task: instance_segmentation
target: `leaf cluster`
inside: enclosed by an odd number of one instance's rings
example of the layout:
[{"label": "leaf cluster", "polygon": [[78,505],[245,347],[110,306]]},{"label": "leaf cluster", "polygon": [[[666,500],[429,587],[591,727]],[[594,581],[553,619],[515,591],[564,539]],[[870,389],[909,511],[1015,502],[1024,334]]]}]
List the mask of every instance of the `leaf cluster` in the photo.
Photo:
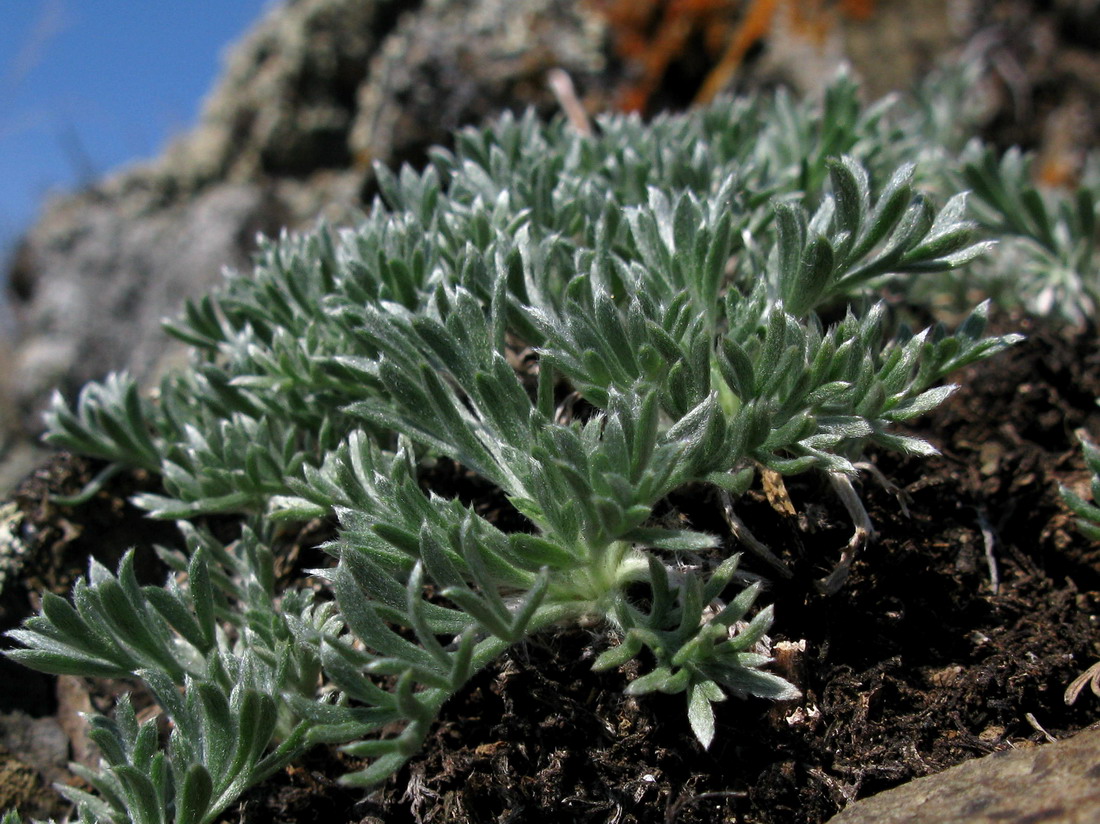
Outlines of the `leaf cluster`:
[{"label": "leaf cluster", "polygon": [[1001,155],[975,139],[969,143],[946,174],[945,187],[966,186],[971,192],[971,214],[982,235],[998,240],[999,250],[976,265],[966,281],[949,274],[940,276],[939,282],[929,282],[913,291],[918,299],[934,290],[944,294],[958,293],[957,304],[979,288],[1005,308],[1020,309],[1076,326],[1091,321],[1100,305],[1100,289],[1096,272],[1100,271],[1098,209],[1100,201],[1100,155],[1093,153],[1086,158],[1079,178],[1066,185],[1046,185],[1039,181],[1035,155],[1013,148]]},{"label": "leaf cluster", "polygon": [[[614,643],[595,660],[598,671],[619,667],[639,655],[653,664],[628,690],[684,694],[690,727],[705,747],[715,736],[714,704],[731,695],[793,700],[798,688],[767,669],[772,609],[755,607],[762,587],[745,585],[723,537],[663,525],[653,514],[668,494],[691,483],[735,497],[749,489],[757,468],[851,476],[867,444],[924,455],[933,450],[896,426],[939,405],[952,391],[943,378],[1016,342],[1017,336],[984,337],[988,305],[982,304],[953,332],[939,324],[914,334],[871,291],[967,265],[989,250],[959,193],[937,207],[907,155],[915,146],[888,104],[864,108],[852,80],[841,76],[818,103],[795,102],[789,95],[731,99],[691,114],[656,118],[603,117],[593,138],[526,114],[457,134],[454,151],[436,149],[424,171],[376,169],[379,196],[357,227],[284,236],[263,246],[252,273],[232,275],[220,291],[190,303],[166,329],[192,349],[190,368],[168,376],[149,398],[124,374],[84,388],[73,408],[58,396],[47,417],[50,443],[160,475],[163,492],[135,499],[155,517],[181,519],[189,550],[161,554],[172,570],[164,587],[138,586],[129,554],[115,575],[95,563],[70,600],[44,596],[42,613],[12,635],[25,646],[10,656],[43,670],[144,680],[173,725],[165,749],[124,701],[113,719],[94,722],[105,768],[87,778],[100,795],[73,795],[84,821],[213,821],[235,795],[317,742],[337,742],[370,764],[345,780],[368,786],[385,779],[416,752],[444,701],[503,650],[542,629],[568,621],[599,624]],[[275,590],[273,560],[280,524],[336,516],[326,599],[309,589]],[[454,461],[501,492],[525,527],[509,533],[464,503],[425,489],[423,467],[437,461]],[[185,519],[225,512],[244,514],[248,529],[228,548]]]},{"label": "leaf cluster", "polygon": [[305,751],[313,725],[280,705],[283,697],[304,695],[314,702],[320,667],[319,635],[341,624],[331,605],[315,604],[303,592],[290,591],[278,598],[274,590],[273,558],[265,543],[250,529],[230,548],[187,524],[188,552],[159,549],[164,561],[175,570],[163,587],[137,584],[132,550],[125,555],[115,575],[93,559],[87,577],[76,582],[71,602],[46,592],[40,613],[9,634],[26,647],[8,652],[8,657],[46,673],[139,679],[156,699],[172,730],[164,747],[157,718],[138,723],[128,697],[119,700],[113,718],[91,715],[89,736],[102,753],[102,769],[71,765],[96,793],[64,785],[59,791],[77,806],[82,823],[147,822],[202,824],[215,821],[243,790],[286,766]]},{"label": "leaf cluster", "polygon": [[1088,501],[1072,490],[1065,487],[1061,487],[1061,496],[1067,507],[1078,517],[1077,526],[1085,536],[1094,541],[1100,541],[1100,508],[1097,504],[1100,500],[1100,450],[1086,437],[1082,434],[1080,440],[1086,469],[1091,473],[1090,489],[1092,501]]}]

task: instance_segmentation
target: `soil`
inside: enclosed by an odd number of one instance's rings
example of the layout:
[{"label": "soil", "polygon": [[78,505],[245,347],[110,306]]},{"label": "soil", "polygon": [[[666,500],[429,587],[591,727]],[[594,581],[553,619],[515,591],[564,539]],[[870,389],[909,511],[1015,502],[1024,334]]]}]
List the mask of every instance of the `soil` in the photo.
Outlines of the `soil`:
[{"label": "soil", "polygon": [[[939,446],[942,456],[924,461],[875,452],[869,457],[901,494],[864,475],[858,488],[876,529],[874,542],[857,557],[844,588],[834,596],[820,595],[814,583],[830,571],[851,534],[851,521],[829,488],[810,476],[787,480],[794,515],[753,490],[737,511],[750,528],[792,566],[794,577],[773,582],[764,598],[776,606],[773,641],[805,642],[805,651],[785,667],[805,696],[787,706],[733,699],[718,706],[718,733],[709,751],[702,750],[687,729],[683,696],[625,697],[622,689],[636,671],[594,674],[589,664],[607,642],[598,628],[542,635],[482,671],[446,708],[423,753],[370,796],[338,785],[334,779],[356,765],[334,750],[319,747],[302,762],[248,793],[224,819],[252,824],[448,822],[745,822],[777,824],[824,822],[849,802],[986,753],[1065,737],[1097,720],[1097,699],[1086,692],[1074,707],[1062,700],[1065,687],[1100,656],[1096,615],[1100,598],[1100,549],[1080,536],[1059,497],[1059,485],[1088,486],[1074,431],[1100,435],[1100,354],[1094,330],[1062,335],[1018,317],[1001,325],[1028,333],[1025,343],[955,377],[962,387],[944,406],[919,421],[913,431]],[[172,527],[142,519],[123,499],[149,481],[124,475],[93,504],[59,509],[45,495],[77,488],[95,468],[83,460],[61,455],[30,479],[16,496],[28,535],[38,530],[39,550],[26,579],[64,592],[88,552],[134,543],[147,559],[149,545],[177,541]],[[700,490],[687,490],[666,505],[697,529],[727,533],[718,505]],[[43,715],[55,710],[20,698],[53,690],[28,690],[28,672],[0,671],[1,705]],[[463,492],[485,510],[507,512],[482,486],[466,484]],[[443,465],[424,482],[453,490],[462,480]],[[88,685],[93,705],[104,705],[120,685]],[[767,575],[766,566],[747,553],[742,568]],[[13,625],[19,597],[6,600],[5,625]]]},{"label": "soil", "polygon": [[[143,518],[144,513],[127,502],[131,495],[157,488],[156,480],[143,473],[122,473],[88,503],[75,507],[58,504],[54,496],[77,495],[102,467],[101,463],[62,452],[29,475],[10,497],[20,516],[12,527],[28,551],[24,558],[2,560],[6,564],[19,564],[18,575],[12,575],[0,585],[0,633],[16,627],[21,620],[37,610],[40,592],[48,590],[67,596],[77,578],[87,572],[89,559],[93,557],[113,570],[128,547],[142,547],[137,566],[144,580],[163,582],[164,573],[150,550],[155,544],[178,545],[180,537],[175,525]],[[56,707],[51,679],[0,658],[0,707],[4,712],[21,711],[36,717],[46,715]]]}]

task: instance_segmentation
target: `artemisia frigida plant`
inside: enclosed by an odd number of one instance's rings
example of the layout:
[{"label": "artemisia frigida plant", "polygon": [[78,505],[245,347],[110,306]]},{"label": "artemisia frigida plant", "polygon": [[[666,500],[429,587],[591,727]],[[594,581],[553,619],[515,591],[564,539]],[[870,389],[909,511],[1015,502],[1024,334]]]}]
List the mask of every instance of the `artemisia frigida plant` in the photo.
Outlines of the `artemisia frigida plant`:
[{"label": "artemisia frigida plant", "polygon": [[[732,695],[792,700],[797,687],[767,669],[771,608],[757,606],[761,583],[744,584],[730,537],[672,528],[653,515],[657,504],[685,484],[709,485],[730,515],[758,472],[827,474],[859,515],[850,479],[867,444],[923,455],[932,447],[894,428],[946,399],[945,375],[1011,345],[1014,336],[983,337],[986,308],[980,305],[958,329],[907,330],[872,296],[882,285],[965,266],[985,251],[961,194],[938,199],[924,191],[935,172],[915,167],[936,119],[889,103],[863,108],[853,82],[841,76],[820,101],[800,103],[785,94],[733,99],[687,114],[655,119],[605,116],[592,137],[529,115],[458,133],[453,151],[436,149],[424,171],[376,169],[380,195],[357,227],[286,236],[264,245],[252,272],[232,275],[218,292],[191,303],[166,329],[194,350],[189,368],[171,375],[148,397],[124,374],[85,387],[73,407],[57,398],[48,414],[49,443],[159,475],[164,491],[135,499],[153,517],[179,520],[187,551],[159,551],[170,570],[164,587],[138,584],[131,553],[114,573],[95,562],[68,599],[46,593],[40,613],[10,635],[23,646],[7,655],[42,671],[142,681],[170,721],[167,740],[123,698],[112,717],[92,717],[90,734],[103,755],[99,771],[74,766],[90,789],[63,788],[83,822],[212,823],[240,793],[320,742],[337,743],[368,765],[343,780],[365,786],[385,780],[417,751],[442,705],[480,668],[531,634],[572,621],[605,626],[608,643],[593,668],[608,671],[640,655],[650,664],[627,691],[684,694],[689,725],[704,748],[716,733],[712,705]],[[322,571],[330,598],[305,587],[277,590],[273,569],[280,528],[313,517],[336,517],[339,537],[323,547],[338,563]],[[439,458],[453,460],[499,489],[527,524],[509,533],[468,506],[422,489],[422,467]],[[191,519],[210,513],[239,513],[245,525],[241,539],[225,546]],[[533,351],[533,362],[517,369],[519,351]]]}]

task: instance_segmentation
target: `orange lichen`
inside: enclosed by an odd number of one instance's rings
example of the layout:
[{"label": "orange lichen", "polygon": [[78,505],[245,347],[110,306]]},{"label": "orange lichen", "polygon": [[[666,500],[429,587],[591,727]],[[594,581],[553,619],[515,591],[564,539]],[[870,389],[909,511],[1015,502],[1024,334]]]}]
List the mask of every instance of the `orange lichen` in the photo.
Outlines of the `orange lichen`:
[{"label": "orange lichen", "polygon": [[715,52],[723,48],[729,36],[729,29],[743,0],[597,0],[596,6],[609,22],[615,39],[616,55],[635,66],[637,77],[620,95],[617,107],[626,111],[642,111],[661,83],[670,64],[683,54],[692,35],[701,34],[705,43]]},{"label": "orange lichen", "polygon": [[792,31],[816,42],[823,42],[838,15],[858,20],[866,19],[874,13],[876,0],[694,0],[590,0],[610,24],[616,55],[635,68],[635,79],[620,92],[618,108],[628,111],[643,111],[661,85],[671,65],[685,54],[689,44],[701,41],[712,67],[694,96],[696,104],[707,102],[728,85],[752,48],[767,38],[780,7],[785,5]]},{"label": "orange lichen", "polygon": [[780,0],[752,0],[745,17],[718,63],[712,70],[695,96],[695,103],[700,104],[709,102],[725,87],[743,61],[750,48],[763,39],[771,29],[773,17]]},{"label": "orange lichen", "polygon": [[843,13],[852,18],[858,20],[865,20],[870,18],[874,13],[876,4],[876,0],[841,0],[841,9]]},{"label": "orange lichen", "polygon": [[1077,158],[1067,155],[1041,155],[1038,160],[1034,176],[1036,182],[1044,188],[1058,188],[1072,190],[1078,186],[1080,178],[1080,164]]}]

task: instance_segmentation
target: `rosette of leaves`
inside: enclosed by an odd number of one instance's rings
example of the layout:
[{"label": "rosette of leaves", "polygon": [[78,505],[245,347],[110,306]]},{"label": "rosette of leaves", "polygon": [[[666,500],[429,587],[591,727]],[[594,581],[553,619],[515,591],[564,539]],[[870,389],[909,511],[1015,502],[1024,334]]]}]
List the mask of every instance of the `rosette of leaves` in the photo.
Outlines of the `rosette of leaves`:
[{"label": "rosette of leaves", "polygon": [[[714,391],[728,414],[749,416],[735,426],[750,439],[746,451],[760,463],[788,473],[816,466],[832,471],[853,472],[844,447],[870,440],[892,448],[927,453],[927,445],[887,432],[890,425],[928,411],[948,396],[950,388],[933,388],[945,375],[1011,345],[1019,336],[983,337],[987,306],[978,307],[953,336],[940,325],[916,335],[905,330],[891,331],[883,303],[858,312],[852,307],[842,322],[825,329],[814,311],[874,280],[925,271],[940,271],[965,265],[988,247],[972,242],[975,226],[963,218],[964,196],[955,197],[938,213],[911,188],[912,166],[903,167],[889,180],[874,204],[867,172],[848,157],[829,165],[834,190],[811,217],[801,206],[784,201],[775,205],[776,242],[767,256],[736,242],[736,220],[725,207],[733,195],[725,188],[707,204],[686,193],[673,202],[658,190],[650,190],[650,203],[627,212],[633,246],[629,264],[609,253],[578,252],[563,307],[552,310],[544,301],[521,307],[541,344],[542,361],[559,369],[588,401],[603,407],[611,387],[625,392],[646,384],[656,387],[665,413],[676,421]],[[528,281],[539,280],[540,262],[552,255],[520,251]],[[749,290],[731,288],[730,281],[750,277],[742,268],[763,274]]]},{"label": "rosette of leaves", "polygon": [[[611,641],[596,669],[615,668],[642,654],[653,664],[628,690],[684,694],[690,727],[705,746],[714,736],[713,704],[730,695],[793,699],[798,689],[767,670],[771,608],[753,609],[760,587],[743,585],[723,537],[657,525],[652,513],[671,492],[689,483],[708,485],[735,499],[747,489],[759,464],[786,475],[814,470],[847,479],[868,443],[926,455],[932,448],[895,428],[947,398],[944,376],[1010,345],[1016,336],[984,337],[984,304],[953,333],[938,325],[917,334],[897,325],[870,290],[929,272],[959,269],[985,251],[959,194],[936,208],[890,141],[889,107],[861,108],[851,82],[841,78],[820,104],[797,104],[787,96],[726,101],[706,110],[644,124],[636,118],[602,118],[595,138],[526,116],[458,134],[454,152],[437,150],[424,172],[378,170],[380,197],[358,227],[285,237],[264,247],[252,273],[233,275],[219,292],[189,304],[167,330],[193,348],[191,364],[146,398],[125,375],[85,387],[73,408],[58,397],[47,416],[51,443],[160,475],[164,490],[136,499],[155,516],[176,519],[221,512],[243,513],[252,529],[232,551],[190,526],[189,554],[164,554],[174,571],[165,588],[137,586],[128,560],[115,576],[95,565],[70,602],[54,597],[15,636],[26,648],[11,655],[44,670],[143,679],[174,726],[164,750],[123,704],[115,721],[97,722],[106,762],[93,784],[101,795],[75,798],[86,821],[213,821],[235,794],[315,742],[339,743],[371,762],[347,780],[367,785],[385,779],[417,750],[444,701],[505,648],[563,621],[603,624]],[[279,523],[335,515],[340,525],[327,578],[334,600],[320,604],[309,589],[275,592],[270,559]],[[525,524],[509,533],[466,506],[423,489],[422,464],[453,459],[498,489]]]},{"label": "rosette of leaves", "polygon": [[[713,732],[709,705],[727,689],[735,693],[792,698],[797,692],[786,681],[760,670],[768,657],[754,649],[771,621],[766,609],[738,633],[736,626],[755,599],[756,589],[745,591],[704,621],[702,612],[722,597],[736,567],[731,560],[710,569],[669,568],[660,553],[702,552],[719,544],[716,536],[649,526],[654,506],[672,490],[737,464],[736,448],[713,395],[664,432],[656,393],[614,394],[605,413],[585,421],[555,422],[553,369],[543,370],[531,395],[506,358],[503,330],[495,310],[486,315],[470,292],[440,287],[431,304],[433,312],[417,314],[396,306],[368,310],[345,307],[345,320],[380,349],[377,358],[348,364],[379,385],[379,397],[350,406],[348,412],[455,459],[499,487],[534,529],[507,535],[454,500],[423,496],[408,445],[391,458],[359,434],[320,468],[291,483],[297,495],[274,501],[279,517],[303,517],[336,507],[345,530],[332,548],[341,559],[333,578],[335,595],[354,637],[366,641],[372,652],[355,652],[352,643],[328,641],[344,666],[339,686],[355,690],[348,662],[364,673],[399,675],[439,690],[408,695],[408,734],[386,744],[371,740],[352,752],[376,754],[387,772],[417,744],[442,700],[468,678],[471,669],[538,628],[570,619],[604,620],[624,641],[619,649],[636,654],[648,646],[657,667],[631,689],[688,693],[693,728],[708,745]],[[649,609],[639,609],[626,594],[639,584],[652,592]],[[415,649],[388,629],[386,621],[413,631],[420,642]],[[426,581],[453,607],[423,602],[421,591]],[[370,767],[362,780],[375,781],[383,767]],[[626,662],[612,655],[599,661],[603,667]],[[434,638],[442,633],[453,638],[449,649]],[[417,700],[429,706],[412,714]]]},{"label": "rosette of leaves", "polygon": [[167,742],[155,717],[139,723],[127,695],[118,702],[113,718],[91,715],[89,736],[101,752],[102,766],[96,771],[76,763],[70,767],[93,791],[59,785],[59,791],[76,805],[80,821],[92,824],[139,822],[207,823],[215,821],[243,790],[284,768],[308,748],[314,723],[292,711],[283,699],[293,694],[317,701],[321,634],[335,632],[341,623],[332,604],[316,604],[306,590],[275,593],[273,555],[252,530],[228,548],[207,533],[182,523],[189,552],[159,550],[172,571],[163,587],[137,584],[133,551],[126,553],[115,575],[93,560],[86,578],[76,581],[71,601],[45,592],[40,614],[8,634],[25,646],[6,653],[10,658],[48,673],[140,680],[152,694],[169,724]]},{"label": "rosette of leaves", "polygon": [[1095,316],[1100,303],[1097,205],[1100,201],[1100,154],[1090,152],[1077,179],[1061,185],[1045,185],[1037,180],[1035,155],[1013,148],[1001,155],[975,139],[968,144],[950,178],[953,184],[969,187],[973,194],[972,214],[984,234],[997,238],[1000,247],[997,254],[989,257],[971,273],[968,282],[952,276],[931,287],[959,292],[961,301],[978,286],[1005,307],[1024,307],[1029,312],[1079,326]]}]

